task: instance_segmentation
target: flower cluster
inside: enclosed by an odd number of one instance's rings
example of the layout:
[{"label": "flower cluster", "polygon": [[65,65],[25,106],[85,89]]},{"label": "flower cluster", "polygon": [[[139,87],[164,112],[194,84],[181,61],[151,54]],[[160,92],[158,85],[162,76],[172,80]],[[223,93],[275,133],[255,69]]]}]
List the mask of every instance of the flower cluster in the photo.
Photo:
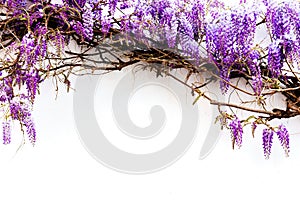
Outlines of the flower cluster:
[{"label": "flower cluster", "polygon": [[271,155],[271,150],[273,139],[274,131],[269,129],[264,129],[262,135],[263,143],[264,155],[266,159],[269,159],[270,153]]},{"label": "flower cluster", "polygon": [[279,141],[285,152],[286,156],[289,156],[290,149],[289,142],[289,134],[285,126],[284,125],[280,125],[277,130],[278,131],[274,131],[274,130],[269,128],[263,130],[263,137],[262,135],[263,143],[264,154],[266,158],[267,160],[270,156],[271,150],[273,139],[273,135],[276,134],[277,134]]},{"label": "flower cluster", "polygon": [[268,52],[268,63],[270,72],[272,77],[276,77],[277,79],[281,73],[281,69],[282,71],[284,57],[282,45],[277,43],[273,43],[269,45]]},{"label": "flower cluster", "polygon": [[259,65],[259,61],[258,61],[261,56],[259,52],[256,50],[254,50],[249,53],[248,58],[249,58],[247,62],[250,72],[250,73],[252,76],[252,85],[254,90],[257,95],[260,95],[262,91],[263,86],[263,82],[262,78],[261,69]]},{"label": "flower cluster", "polygon": [[28,106],[30,105],[27,101],[28,98],[24,95],[21,95],[19,99],[15,99],[13,100],[15,101],[11,102],[10,107],[11,118],[14,120],[18,120],[20,122],[21,126],[24,126],[26,130],[25,130],[29,139],[33,146],[34,145],[36,141],[36,131],[34,125],[33,120],[31,116],[31,108]]},{"label": "flower cluster", "polygon": [[5,122],[2,123],[3,131],[3,144],[9,144],[11,141],[11,129],[10,122],[5,121]]},{"label": "flower cluster", "polygon": [[134,17],[138,23],[134,24],[123,23],[127,27],[122,30],[128,30],[127,26],[133,28],[128,31],[133,31],[141,35],[145,34],[144,31],[146,30],[154,34],[160,34],[161,43],[165,42],[168,46],[168,48],[180,47],[186,56],[188,56],[197,61],[199,58],[199,44],[197,43],[204,32],[205,4],[205,0],[193,0],[188,2],[184,1],[179,1],[163,0],[153,1],[140,0],[135,3]]},{"label": "flower cluster", "polygon": [[[241,5],[240,5],[217,16],[212,22],[207,24],[206,29],[206,45],[209,56],[212,61],[217,65],[220,70],[220,75],[223,80],[220,84],[221,84],[221,88],[224,93],[228,90],[229,85],[228,84],[231,70],[235,69],[243,71],[246,66],[242,63],[250,62],[247,60],[249,53],[250,55],[253,43],[255,30],[256,30],[256,24],[257,14],[253,7],[252,9],[246,9]],[[256,72],[252,75],[256,76]]]},{"label": "flower cluster", "polygon": [[299,3],[292,1],[287,1],[279,4],[274,2],[267,4],[267,11],[266,15],[267,23],[269,29],[272,34],[271,35],[273,42],[269,47],[269,61],[268,63],[270,67],[272,75],[278,76],[279,71],[282,67],[282,59],[287,58],[291,60],[295,60],[299,63],[298,59],[300,58],[300,37],[299,26],[300,14],[299,12],[300,8]]},{"label": "flower cluster", "polygon": [[276,131],[279,140],[285,152],[286,156],[288,156],[290,151],[289,140],[289,134],[285,126],[284,125],[280,125],[278,128],[277,133]]},{"label": "flower cluster", "polygon": [[237,145],[239,149],[241,147],[242,143],[243,128],[241,122],[237,117],[238,116],[234,116],[234,118],[229,124],[230,129],[232,134],[232,137],[233,145]]},{"label": "flower cluster", "polygon": [[93,36],[93,31],[94,19],[94,15],[92,11],[92,4],[88,1],[84,4],[82,17],[83,21],[83,24],[82,24],[84,32],[84,37],[89,40],[92,40]]}]

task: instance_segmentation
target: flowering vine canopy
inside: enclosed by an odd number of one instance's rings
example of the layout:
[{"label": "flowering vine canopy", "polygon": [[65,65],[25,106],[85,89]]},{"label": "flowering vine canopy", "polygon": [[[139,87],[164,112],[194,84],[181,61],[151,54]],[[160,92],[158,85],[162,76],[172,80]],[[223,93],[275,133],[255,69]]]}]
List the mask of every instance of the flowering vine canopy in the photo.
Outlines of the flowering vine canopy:
[{"label": "flowering vine canopy", "polygon": [[[193,93],[219,107],[220,114],[217,119],[223,127],[230,129],[233,147],[241,147],[245,126],[251,126],[252,132],[257,132],[256,127],[262,126],[262,140],[264,156],[270,158],[273,136],[277,135],[286,155],[289,155],[289,133],[284,124],[270,125],[270,120],[288,118],[300,115],[300,78],[299,74],[300,38],[300,2],[291,0],[282,2],[269,0],[257,1],[241,1],[237,5],[229,7],[216,0],[69,0],[58,3],[45,0],[0,0],[0,46],[1,50],[0,65],[0,99],[3,116],[3,144],[11,143],[11,124],[13,120],[19,121],[22,131],[33,145],[36,141],[36,132],[31,113],[39,86],[46,78],[52,78],[65,84],[70,88],[69,76],[83,69],[107,71],[120,70],[138,63],[160,63],[163,67],[154,69],[160,75],[171,76],[171,70],[186,70],[186,80],[178,80],[191,89]],[[256,107],[241,103],[219,102],[206,95],[202,90],[205,85],[218,81],[224,96],[235,90],[251,98]],[[97,49],[100,57],[95,60],[91,60],[92,54],[67,50],[67,46],[73,43],[86,49],[92,49],[102,44],[103,48]],[[269,108],[266,99],[278,94],[285,98],[283,108]],[[134,40],[112,42],[110,47],[105,46],[105,42],[120,33],[125,39],[132,33],[136,34]],[[211,78],[206,83],[188,82],[190,76],[210,73]],[[236,112],[221,110],[226,107],[250,112],[249,116],[245,118],[239,117]],[[127,45],[138,47],[131,52],[123,52],[121,48]],[[154,45],[162,40],[168,45],[163,49],[156,49]],[[109,53],[115,59],[103,58],[101,54]],[[161,37],[150,37],[159,29]],[[84,61],[94,61],[95,65],[83,65]],[[240,86],[236,80],[243,80],[247,85]],[[170,51],[171,48],[179,49],[177,53]],[[262,30],[264,38],[260,37]]]}]

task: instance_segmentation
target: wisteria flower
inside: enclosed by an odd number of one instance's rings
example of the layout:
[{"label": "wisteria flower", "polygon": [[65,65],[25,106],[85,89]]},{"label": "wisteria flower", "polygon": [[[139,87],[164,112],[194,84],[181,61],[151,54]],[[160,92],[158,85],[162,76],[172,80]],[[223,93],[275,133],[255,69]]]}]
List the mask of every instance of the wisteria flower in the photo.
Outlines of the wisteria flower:
[{"label": "wisteria flower", "polygon": [[263,144],[264,155],[266,159],[269,159],[269,157],[271,153],[271,151],[273,140],[274,131],[270,129],[264,129],[262,134]]},{"label": "wisteria flower", "polygon": [[229,125],[232,135],[233,144],[238,146],[238,148],[240,148],[242,144],[243,128],[241,122],[237,117],[236,115],[233,120],[229,123]]},{"label": "wisteria flower", "polygon": [[290,149],[289,142],[289,133],[284,125],[280,125],[278,128],[277,132],[276,133],[280,142],[280,143],[283,148],[285,152],[286,156],[289,156]]}]

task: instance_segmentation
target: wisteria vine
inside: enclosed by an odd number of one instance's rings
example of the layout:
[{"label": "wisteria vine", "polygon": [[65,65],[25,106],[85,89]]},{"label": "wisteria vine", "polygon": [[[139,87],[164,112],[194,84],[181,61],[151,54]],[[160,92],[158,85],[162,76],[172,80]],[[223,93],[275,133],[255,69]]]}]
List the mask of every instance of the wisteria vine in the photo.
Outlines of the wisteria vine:
[{"label": "wisteria vine", "polygon": [[[237,5],[230,7],[216,0],[74,0],[64,0],[58,4],[47,0],[0,0],[0,46],[1,50],[0,65],[0,99],[3,116],[3,144],[11,143],[11,121],[18,121],[24,134],[28,136],[29,141],[34,145],[36,141],[36,132],[31,113],[40,84],[49,77],[68,85],[68,90],[71,85],[69,78],[84,69],[107,72],[117,70],[140,63],[161,64],[165,67],[154,68],[158,75],[171,76],[191,89],[193,94],[197,94],[219,108],[220,112],[219,120],[222,126],[230,129],[233,146],[241,147],[246,126],[251,126],[253,136],[259,126],[263,127],[262,142],[265,159],[270,157],[274,133],[277,137],[287,157],[290,151],[288,131],[284,124],[270,125],[271,120],[295,117],[300,115],[300,78],[299,74],[300,40],[300,1],[277,1],[267,0],[251,2],[242,0]],[[202,89],[210,83],[219,80],[221,92],[226,95],[238,92],[252,98],[255,107],[245,103],[220,102],[208,96]],[[280,94],[286,98],[284,108],[270,107],[266,100],[276,94]],[[211,77],[205,84],[189,80],[191,76],[209,73]],[[170,71],[186,69],[186,80],[178,80]],[[67,45],[73,43],[86,49],[82,52],[68,50]],[[239,116],[232,108],[252,113],[246,118]],[[98,57],[92,60],[91,49],[96,49]],[[265,30],[265,38],[259,39],[259,30]],[[128,45],[136,47],[130,52],[123,51]],[[119,37],[114,39],[114,35],[122,35],[125,42]],[[239,80],[243,80],[245,84],[239,86]],[[224,110],[227,106],[231,110]],[[94,64],[90,66],[87,61]],[[134,38],[129,38],[134,33]],[[161,44],[166,44],[163,49]]]}]

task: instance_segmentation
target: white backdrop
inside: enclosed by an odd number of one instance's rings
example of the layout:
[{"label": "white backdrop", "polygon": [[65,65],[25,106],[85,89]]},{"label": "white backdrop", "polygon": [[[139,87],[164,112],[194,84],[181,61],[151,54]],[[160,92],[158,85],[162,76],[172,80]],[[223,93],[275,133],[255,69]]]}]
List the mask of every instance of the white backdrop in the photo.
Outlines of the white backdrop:
[{"label": "white backdrop", "polygon": [[[28,143],[15,153],[21,140],[21,135],[16,123],[12,138],[12,144],[7,146],[0,145],[0,171],[0,184],[1,198],[6,200],[15,199],[86,199],[95,200],[103,199],[108,200],[112,199],[149,200],[157,199],[174,200],[187,199],[191,200],[208,199],[239,199],[270,198],[298,199],[298,186],[300,162],[300,133],[298,126],[300,119],[293,119],[286,121],[292,134],[290,139],[291,153],[289,158],[285,158],[283,150],[275,137],[270,161],[263,158],[262,142],[260,133],[253,139],[250,133],[244,135],[244,141],[242,149],[232,151],[230,136],[227,132],[223,132],[219,141],[212,153],[202,161],[198,159],[201,147],[207,132],[207,128],[210,121],[208,117],[210,107],[206,105],[204,110],[199,110],[200,118],[197,137],[190,148],[181,159],[166,169],[155,173],[143,175],[132,175],[120,173],[103,166],[90,156],[81,143],[78,135],[73,117],[73,91],[67,94],[65,88],[61,87],[56,101],[53,83],[49,80],[41,85],[41,94],[37,98],[33,115],[36,124],[38,140],[34,148]],[[131,103],[129,109],[133,121],[141,125],[149,123],[148,118],[135,105],[147,104],[146,94],[140,93]],[[157,146],[139,147],[133,144],[128,151],[149,151],[169,143],[168,139],[161,138],[161,143]],[[116,145],[125,146],[116,134],[109,138]],[[106,81],[108,90],[117,79],[107,77]],[[110,116],[111,112],[96,106],[95,109],[105,115]],[[173,117],[167,121],[178,121],[176,113],[180,112],[175,108]],[[106,98],[105,93],[99,93],[97,98]],[[108,119],[107,123],[114,123]],[[170,102],[174,101],[171,95]],[[99,121],[99,124],[107,122]]]}]

